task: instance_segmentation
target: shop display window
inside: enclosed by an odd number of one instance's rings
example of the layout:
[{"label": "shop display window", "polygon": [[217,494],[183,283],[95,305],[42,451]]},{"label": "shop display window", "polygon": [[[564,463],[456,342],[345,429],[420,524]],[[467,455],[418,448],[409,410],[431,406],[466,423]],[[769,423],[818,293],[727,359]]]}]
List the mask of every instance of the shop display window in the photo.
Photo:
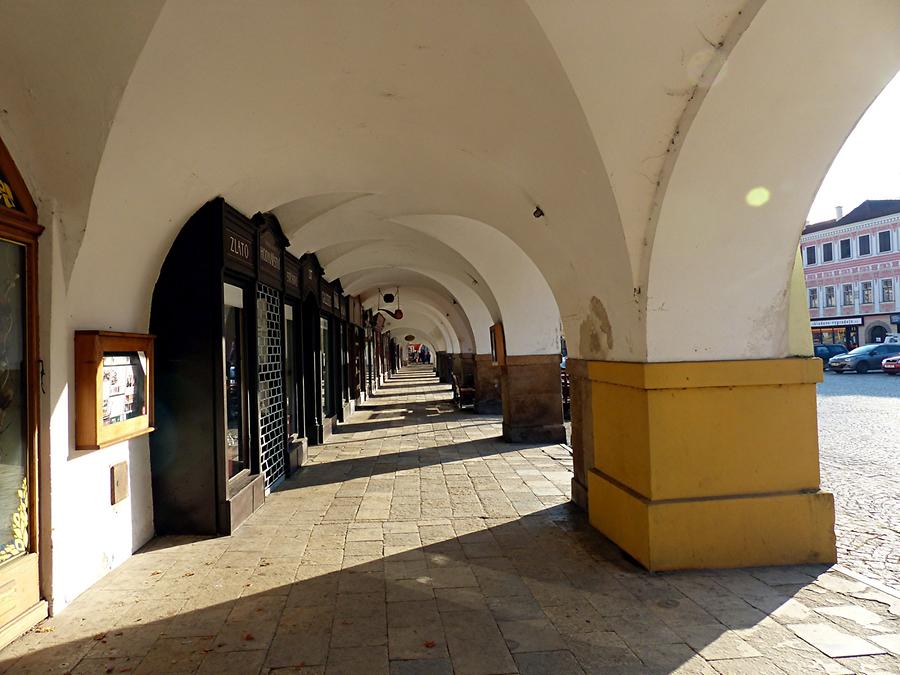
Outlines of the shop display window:
[{"label": "shop display window", "polygon": [[0,239],[0,332],[0,563],[25,554],[29,551],[29,524],[27,515],[28,499],[29,450],[27,404],[29,392],[26,374],[23,370],[27,346],[25,274],[26,253],[25,246]]},{"label": "shop display window", "polygon": [[298,336],[297,325],[294,319],[294,308],[290,305],[285,305],[284,352],[285,386],[285,406],[287,418],[287,429],[289,436],[296,437],[300,435],[300,409],[299,382],[297,344]]},{"label": "shop display window", "polygon": [[322,409],[324,416],[329,417],[334,414],[332,403],[332,388],[333,384],[331,354],[332,350],[330,324],[328,318],[324,317],[320,317],[320,340],[321,362],[321,385]]},{"label": "shop display window", "polygon": [[225,472],[228,479],[234,478],[249,468],[248,399],[248,391],[246,377],[246,320],[243,305],[243,289],[225,283],[224,332],[224,372],[225,394]]}]

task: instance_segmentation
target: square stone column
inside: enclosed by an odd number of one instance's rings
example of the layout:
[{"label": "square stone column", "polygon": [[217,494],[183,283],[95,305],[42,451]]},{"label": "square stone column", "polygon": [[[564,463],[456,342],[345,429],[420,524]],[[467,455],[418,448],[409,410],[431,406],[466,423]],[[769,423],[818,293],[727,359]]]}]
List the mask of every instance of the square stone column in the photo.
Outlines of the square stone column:
[{"label": "square stone column", "polygon": [[588,375],[588,360],[568,358],[567,363],[570,385],[571,445],[573,452],[573,465],[574,475],[571,483],[572,501],[584,510],[588,510],[588,474],[594,467],[594,443],[592,395],[592,384]]},{"label": "square stone column", "polygon": [[491,354],[479,354],[474,357],[475,377],[475,412],[479,414],[486,414],[497,415],[502,414],[501,377],[500,367],[493,364]]},{"label": "square stone column", "polygon": [[501,367],[501,389],[503,409],[503,439],[510,442],[565,443],[566,437],[563,420],[560,365],[560,355],[515,355],[506,357],[506,364]]},{"label": "square stone column", "polygon": [[452,365],[452,360],[447,352],[436,352],[436,370],[438,378],[441,383],[449,384],[452,380],[450,376]]},{"label": "square stone column", "polygon": [[456,376],[458,382],[462,387],[463,371],[462,358],[461,354],[451,354],[451,362],[452,374]]},{"label": "square stone column", "polygon": [[821,362],[813,357],[754,361],[674,363],[636,363],[588,362],[587,369],[592,388],[593,467],[588,472],[590,523],[651,571],[682,569],[835,562],[836,558],[833,495],[820,491],[815,386],[822,378]]}]

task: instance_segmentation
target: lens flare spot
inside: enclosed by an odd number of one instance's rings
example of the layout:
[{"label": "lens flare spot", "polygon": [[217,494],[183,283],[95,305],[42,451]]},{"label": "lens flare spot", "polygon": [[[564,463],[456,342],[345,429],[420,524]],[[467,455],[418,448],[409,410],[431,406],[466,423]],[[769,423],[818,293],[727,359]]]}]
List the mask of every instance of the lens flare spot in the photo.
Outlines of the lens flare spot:
[{"label": "lens flare spot", "polygon": [[770,191],[765,187],[759,186],[753,188],[746,193],[745,200],[748,205],[752,207],[760,207],[769,202],[771,196]]}]

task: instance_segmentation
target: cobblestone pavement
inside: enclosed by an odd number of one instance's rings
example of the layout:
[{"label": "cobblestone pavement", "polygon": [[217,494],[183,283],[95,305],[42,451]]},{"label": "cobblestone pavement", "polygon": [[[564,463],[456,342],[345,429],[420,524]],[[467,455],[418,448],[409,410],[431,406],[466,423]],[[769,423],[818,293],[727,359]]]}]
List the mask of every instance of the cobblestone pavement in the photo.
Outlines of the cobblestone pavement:
[{"label": "cobblestone pavement", "polygon": [[820,565],[651,575],[634,566],[567,504],[571,459],[565,446],[508,445],[498,441],[499,419],[452,412],[447,391],[424,371],[410,368],[393,380],[319,451],[307,467],[276,491],[234,536],[212,539],[159,537],[53,618],[0,652],[0,670],[12,673],[357,673],[361,674],[632,673],[900,673],[900,599]]},{"label": "cobblestone pavement", "polygon": [[863,375],[826,373],[824,382],[818,385],[818,411],[822,486],[835,494],[837,543],[840,563],[855,571],[900,589],[900,378],[878,373]]}]

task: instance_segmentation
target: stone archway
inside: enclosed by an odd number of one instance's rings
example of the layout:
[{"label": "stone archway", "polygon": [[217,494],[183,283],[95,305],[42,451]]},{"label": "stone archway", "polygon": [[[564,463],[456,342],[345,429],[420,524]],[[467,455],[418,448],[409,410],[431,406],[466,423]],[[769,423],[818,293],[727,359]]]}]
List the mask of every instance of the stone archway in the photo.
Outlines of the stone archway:
[{"label": "stone archway", "polygon": [[881,321],[874,321],[867,326],[866,331],[866,344],[883,343],[886,337],[891,331],[889,325]]}]

